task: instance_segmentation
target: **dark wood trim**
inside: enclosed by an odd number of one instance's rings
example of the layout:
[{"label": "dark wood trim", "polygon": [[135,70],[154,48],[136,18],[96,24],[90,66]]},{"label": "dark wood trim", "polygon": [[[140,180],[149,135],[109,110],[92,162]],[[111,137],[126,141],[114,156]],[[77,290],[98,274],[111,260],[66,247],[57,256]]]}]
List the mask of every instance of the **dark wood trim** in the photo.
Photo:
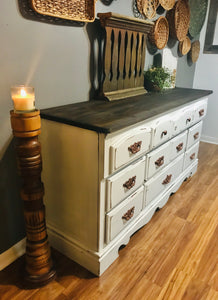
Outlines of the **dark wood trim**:
[{"label": "dark wood trim", "polygon": [[207,26],[205,38],[204,50],[203,52],[207,54],[218,54],[218,45],[213,45],[213,42],[215,31],[217,19],[218,9],[218,1],[216,0],[211,0],[209,11]]},{"label": "dark wood trim", "polygon": [[147,94],[110,102],[106,101],[94,100],[87,102],[76,103],[47,109],[41,110],[41,117],[50,120],[75,126],[103,133],[110,133],[149,119],[158,115],[177,108],[182,105],[188,104],[197,99],[210,95],[213,91],[205,90],[190,89],[180,88],[173,89],[158,93],[147,93]]}]

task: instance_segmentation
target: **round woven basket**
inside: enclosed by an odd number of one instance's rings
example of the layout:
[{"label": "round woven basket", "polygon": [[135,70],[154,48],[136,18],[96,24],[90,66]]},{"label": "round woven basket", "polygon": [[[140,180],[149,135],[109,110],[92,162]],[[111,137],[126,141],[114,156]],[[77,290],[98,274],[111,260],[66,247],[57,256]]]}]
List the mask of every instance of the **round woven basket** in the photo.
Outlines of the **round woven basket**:
[{"label": "round woven basket", "polygon": [[191,42],[188,36],[186,36],[186,38],[182,41],[179,42],[179,50],[182,55],[185,55],[190,51],[191,47]]},{"label": "round woven basket", "polygon": [[176,0],[159,0],[161,6],[166,10],[170,10],[174,7],[175,1]]},{"label": "round woven basket", "polygon": [[195,63],[198,59],[200,51],[200,42],[198,41],[194,41],[191,46],[190,55],[190,57],[193,63]]},{"label": "round woven basket", "polygon": [[154,18],[156,14],[156,10],[159,4],[159,0],[141,0],[142,2],[142,6],[143,14],[149,19],[150,19]]},{"label": "round woven basket", "polygon": [[143,14],[143,11],[142,0],[136,0],[137,7],[139,12],[142,14]]},{"label": "round woven basket", "polygon": [[190,11],[189,4],[187,0],[178,0],[175,5],[173,9],[167,12],[167,19],[169,24],[170,32],[170,36],[179,40],[179,41],[183,41],[185,38],[188,32],[190,20]]},{"label": "round woven basket", "polygon": [[159,49],[163,49],[166,45],[168,40],[169,34],[169,26],[166,18],[164,17],[159,17],[155,22],[155,23],[148,37],[149,37],[149,41]]}]

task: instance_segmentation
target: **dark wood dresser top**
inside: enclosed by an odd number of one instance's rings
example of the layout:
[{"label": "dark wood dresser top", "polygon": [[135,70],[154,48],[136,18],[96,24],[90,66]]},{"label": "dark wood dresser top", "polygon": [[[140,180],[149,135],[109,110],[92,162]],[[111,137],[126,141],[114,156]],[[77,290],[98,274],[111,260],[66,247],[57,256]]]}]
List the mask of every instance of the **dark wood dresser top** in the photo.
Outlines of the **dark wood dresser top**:
[{"label": "dark wood dresser top", "polygon": [[209,90],[202,90],[182,88],[175,88],[159,93],[148,93],[144,95],[137,96],[126,99],[110,102],[99,100],[95,100],[65,105],[41,110],[41,117],[46,119],[71,125],[103,133],[111,133],[126,127],[151,118],[176,108],[183,105],[188,104],[197,99],[210,95],[213,92]]}]

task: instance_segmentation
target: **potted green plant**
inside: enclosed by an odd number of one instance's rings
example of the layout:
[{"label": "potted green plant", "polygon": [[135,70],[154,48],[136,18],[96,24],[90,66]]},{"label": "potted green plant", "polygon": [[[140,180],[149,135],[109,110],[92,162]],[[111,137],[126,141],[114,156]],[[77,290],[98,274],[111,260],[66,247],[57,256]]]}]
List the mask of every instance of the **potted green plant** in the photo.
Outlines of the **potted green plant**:
[{"label": "potted green plant", "polygon": [[164,89],[166,89],[172,87],[173,81],[173,77],[168,69],[163,67],[154,67],[154,66],[145,71],[144,72],[144,84],[146,89],[150,91],[161,91]]}]

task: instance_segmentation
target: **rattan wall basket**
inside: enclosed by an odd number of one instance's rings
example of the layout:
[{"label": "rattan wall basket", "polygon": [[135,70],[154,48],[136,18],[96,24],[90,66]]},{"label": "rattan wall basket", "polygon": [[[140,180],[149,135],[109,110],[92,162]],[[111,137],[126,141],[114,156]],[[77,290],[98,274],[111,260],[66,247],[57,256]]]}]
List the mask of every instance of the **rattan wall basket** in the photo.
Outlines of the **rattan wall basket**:
[{"label": "rattan wall basket", "polygon": [[172,10],[168,11],[166,16],[169,24],[170,32],[170,36],[179,40],[179,41],[183,41],[185,38],[188,32],[190,20],[190,11],[189,4],[187,0],[178,0]]},{"label": "rattan wall basket", "polygon": [[200,42],[198,41],[194,41],[191,46],[190,55],[190,57],[193,63],[195,63],[198,59],[200,52]]},{"label": "rattan wall basket", "polygon": [[55,0],[57,1],[51,0],[30,0],[31,5],[32,7],[37,13],[54,17],[71,20],[85,22],[93,22],[95,19],[95,4],[96,0]]},{"label": "rattan wall basket", "polygon": [[191,47],[191,42],[188,36],[186,36],[186,38],[182,41],[179,42],[179,52],[183,55],[185,55],[190,51]]},{"label": "rattan wall basket", "polygon": [[154,18],[156,14],[156,10],[159,5],[159,0],[141,0],[143,13],[146,18],[150,19]]},{"label": "rattan wall basket", "polygon": [[169,34],[169,27],[167,19],[164,17],[159,17],[155,22],[155,23],[149,35],[149,41],[159,49],[163,49],[166,45],[168,40]]},{"label": "rattan wall basket", "polygon": [[159,0],[160,5],[166,10],[170,10],[174,7],[175,1],[176,0]]}]

